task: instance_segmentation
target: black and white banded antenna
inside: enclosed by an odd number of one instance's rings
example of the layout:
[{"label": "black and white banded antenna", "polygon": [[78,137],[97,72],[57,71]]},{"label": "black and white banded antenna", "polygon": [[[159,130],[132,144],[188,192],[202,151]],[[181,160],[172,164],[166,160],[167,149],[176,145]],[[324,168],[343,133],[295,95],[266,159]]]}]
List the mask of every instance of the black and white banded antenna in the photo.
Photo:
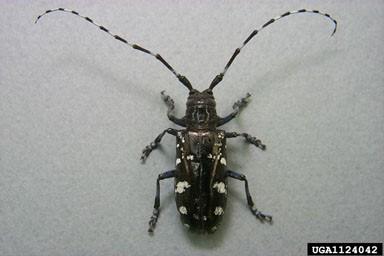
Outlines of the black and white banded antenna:
[{"label": "black and white banded antenna", "polygon": [[317,10],[311,10],[301,9],[299,10],[287,12],[277,17],[271,19],[259,28],[253,31],[242,44],[239,48],[237,48],[228,62],[221,73],[217,75],[211,83],[209,89],[213,89],[217,84],[221,82],[225,74],[232,63],[237,56],[245,45],[255,36],[262,30],[266,27],[278,20],[285,17],[293,14],[304,13],[312,13],[316,14],[321,15],[331,20],[334,24],[334,29],[331,35],[332,37],[335,33],[337,28],[337,21],[330,16],[329,14],[321,12]]},{"label": "black and white banded antenna", "polygon": [[42,14],[38,16],[35,22],[36,23],[45,15],[56,11],[60,11],[70,13],[82,18],[99,28],[101,30],[105,32],[117,40],[131,47],[136,50],[138,50],[147,54],[151,55],[161,62],[164,65],[177,77],[179,81],[191,91],[193,88],[191,84],[188,79],[184,76],[178,73],[168,62],[164,60],[160,54],[154,53],[136,44],[128,42],[127,40],[111,32],[105,27],[96,23],[90,18],[86,16],[84,16],[75,11],[69,9],[63,8],[58,8],[54,9],[48,10]]}]

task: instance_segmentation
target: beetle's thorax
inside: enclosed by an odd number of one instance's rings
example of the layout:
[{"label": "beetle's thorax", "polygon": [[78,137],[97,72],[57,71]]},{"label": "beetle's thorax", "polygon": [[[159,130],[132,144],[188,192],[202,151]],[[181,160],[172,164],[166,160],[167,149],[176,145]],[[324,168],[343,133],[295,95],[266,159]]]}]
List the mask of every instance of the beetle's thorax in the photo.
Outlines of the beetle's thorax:
[{"label": "beetle's thorax", "polygon": [[189,94],[186,106],[186,121],[187,129],[194,131],[205,130],[215,130],[217,125],[217,119],[218,119],[216,111],[216,104],[215,100],[213,96],[212,90],[208,89],[202,92],[196,91],[198,90],[192,89]]}]

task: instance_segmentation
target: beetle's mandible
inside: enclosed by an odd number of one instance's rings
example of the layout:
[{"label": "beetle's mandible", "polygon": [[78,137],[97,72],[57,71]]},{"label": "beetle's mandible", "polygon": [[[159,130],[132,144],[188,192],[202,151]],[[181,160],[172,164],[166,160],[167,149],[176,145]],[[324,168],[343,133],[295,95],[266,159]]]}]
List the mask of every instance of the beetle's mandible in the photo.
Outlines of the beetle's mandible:
[{"label": "beetle's mandible", "polygon": [[215,77],[208,88],[201,92],[193,88],[188,79],[176,71],[162,56],[133,43],[111,32],[105,27],[98,24],[88,17],[83,16],[76,11],[63,8],[56,8],[45,12],[36,18],[36,22],[44,15],[57,11],[73,14],[89,22],[119,41],[137,50],[153,56],[169,69],[185,87],[189,89],[189,94],[186,105],[186,113],[184,117],[178,119],[174,114],[174,100],[162,91],[161,96],[168,108],[167,115],[170,121],[184,128],[179,130],[169,128],[160,133],[143,151],[141,158],[143,162],[159,144],[166,133],[176,136],[176,153],[175,168],[158,175],[156,186],[156,193],[153,213],[149,222],[149,232],[153,232],[159,216],[160,208],[160,180],[174,178],[175,182],[174,188],[177,208],[184,226],[192,230],[211,233],[216,231],[224,213],[227,199],[227,179],[231,178],[244,181],[247,203],[252,214],[262,222],[272,222],[272,216],[264,214],[257,209],[250,194],[246,177],[241,173],[227,169],[226,138],[244,137],[245,141],[254,145],[264,151],[266,147],[259,139],[246,133],[228,132],[216,128],[230,122],[247,103],[247,99],[251,96],[248,92],[244,98],[242,98],[233,104],[233,112],[223,117],[218,116],[216,112],[216,103],[212,91],[216,85],[221,82],[226,72],[242,49],[248,42],[262,30],[278,20],[293,14],[310,13],[323,16],[331,20],[334,24],[332,35],[336,32],[337,22],[329,14],[314,10],[308,10],[304,9],[287,12],[275,18],[271,19],[250,34],[244,41],[240,47],[236,49],[221,73]]}]

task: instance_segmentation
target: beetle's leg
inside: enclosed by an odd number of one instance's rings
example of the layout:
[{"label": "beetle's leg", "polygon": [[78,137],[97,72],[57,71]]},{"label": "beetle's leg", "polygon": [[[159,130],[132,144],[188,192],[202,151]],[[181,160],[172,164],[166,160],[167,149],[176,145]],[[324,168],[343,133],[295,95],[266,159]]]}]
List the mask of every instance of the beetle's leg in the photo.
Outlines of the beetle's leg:
[{"label": "beetle's leg", "polygon": [[153,232],[157,222],[159,216],[160,210],[159,211],[160,203],[160,180],[166,179],[170,178],[175,177],[175,170],[171,170],[160,174],[158,176],[156,186],[156,194],[155,198],[153,214],[152,215],[149,222],[149,227],[148,232],[152,233]]},{"label": "beetle's leg", "polygon": [[167,113],[169,120],[178,125],[184,127],[186,127],[185,119],[183,118],[178,118],[174,116],[173,112],[175,107],[174,105],[174,101],[169,95],[165,94],[165,93],[164,89],[161,93],[162,100],[164,101],[168,108]]},{"label": "beetle's leg", "polygon": [[266,149],[266,145],[263,144],[260,140],[255,137],[254,137],[249,134],[245,133],[229,132],[225,132],[225,137],[228,138],[233,138],[241,136],[245,138],[247,142],[252,144],[261,149],[264,150]]},{"label": "beetle's leg", "polygon": [[245,107],[247,105],[248,101],[248,100],[251,96],[251,94],[247,92],[246,96],[235,102],[232,108],[235,110],[225,117],[221,118],[219,118],[217,125],[218,127],[227,123],[237,116],[241,109]]},{"label": "beetle's leg", "polygon": [[161,140],[165,134],[166,133],[176,136],[177,134],[177,130],[175,129],[169,128],[165,130],[156,137],[155,140],[145,147],[142,152],[141,159],[144,163],[145,160],[149,155],[152,151],[154,149],[160,144]]},{"label": "beetle's leg", "polygon": [[250,209],[253,214],[254,215],[262,222],[266,221],[267,222],[272,223],[272,216],[264,214],[258,210],[257,209],[253,201],[249,191],[248,182],[245,175],[229,170],[227,170],[226,175],[228,177],[230,177],[235,179],[240,180],[245,182],[245,191],[247,199],[247,202]]}]

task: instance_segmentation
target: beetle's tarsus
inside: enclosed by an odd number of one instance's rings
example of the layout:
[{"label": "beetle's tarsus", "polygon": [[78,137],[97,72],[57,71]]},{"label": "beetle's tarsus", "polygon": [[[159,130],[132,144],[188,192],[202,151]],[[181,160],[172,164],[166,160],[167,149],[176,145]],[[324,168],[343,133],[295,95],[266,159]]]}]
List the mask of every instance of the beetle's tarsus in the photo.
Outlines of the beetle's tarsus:
[{"label": "beetle's tarsus", "polygon": [[169,95],[165,94],[165,90],[164,90],[162,91],[161,92],[161,97],[164,102],[167,106],[168,107],[168,111],[172,111],[174,108],[174,101]]},{"label": "beetle's tarsus", "polygon": [[148,146],[146,146],[142,152],[142,156],[141,154],[140,160],[144,163],[146,159],[147,159],[151,152],[152,152],[153,148],[152,149],[150,145]]},{"label": "beetle's tarsus", "polygon": [[247,142],[254,145],[264,151],[265,149],[266,151],[266,145],[261,142],[261,140],[260,140],[255,137],[254,137],[247,133],[228,132],[227,132],[225,134],[226,139],[227,138],[235,138],[240,136],[244,137]]},{"label": "beetle's tarsus", "polygon": [[160,212],[159,207],[160,209],[160,180],[168,179],[171,178],[175,177],[175,170],[171,170],[160,174],[159,175],[156,182],[156,193],[153,211],[152,215],[149,222],[149,227],[148,232],[152,233],[155,228]]},{"label": "beetle's tarsus", "polygon": [[165,94],[165,90],[161,91],[161,97],[168,109],[167,110],[167,116],[169,120],[176,124],[181,126],[186,127],[185,119],[183,118],[178,118],[174,115],[174,111],[175,107],[174,101],[169,95]]},{"label": "beetle's tarsus", "polygon": [[254,216],[263,223],[265,222],[272,223],[272,216],[264,214],[258,210],[257,209],[250,194],[249,189],[248,182],[245,176],[246,175],[229,170],[227,170],[227,176],[238,180],[244,181],[245,185],[245,191],[247,199],[247,202],[250,210]]},{"label": "beetle's tarsus", "polygon": [[249,100],[249,99],[251,96],[251,94],[249,93],[247,93],[246,96],[235,102],[232,108],[236,111],[236,114],[243,108],[248,104]]},{"label": "beetle's tarsus", "polygon": [[245,137],[246,141],[254,145],[262,150],[265,150],[266,149],[266,145],[261,142],[262,141],[256,138],[257,137],[252,137],[251,135],[244,133],[243,134],[239,134],[244,137]]},{"label": "beetle's tarsus", "polygon": [[217,125],[218,127],[227,123],[236,117],[240,112],[248,103],[251,96],[251,94],[247,92],[246,96],[235,102],[232,107],[233,108],[233,112],[222,118],[219,118]]},{"label": "beetle's tarsus", "polygon": [[154,233],[153,232],[156,226],[157,221],[159,216],[159,211],[160,213],[159,209],[154,209],[153,212],[153,214],[150,219],[149,224],[148,232],[150,233]]},{"label": "beetle's tarsus", "polygon": [[153,141],[142,150],[142,154],[140,159],[144,162],[146,162],[145,161],[153,150],[157,148],[160,144],[161,140],[166,133],[170,134],[175,136],[177,134],[177,130],[170,128],[169,128],[165,130],[156,137],[154,141]]},{"label": "beetle's tarsus", "polygon": [[271,215],[268,215],[264,214],[258,210],[256,209],[252,209],[251,207],[251,211],[256,217],[258,219],[263,223],[266,222],[272,224],[272,220],[273,220]]}]

